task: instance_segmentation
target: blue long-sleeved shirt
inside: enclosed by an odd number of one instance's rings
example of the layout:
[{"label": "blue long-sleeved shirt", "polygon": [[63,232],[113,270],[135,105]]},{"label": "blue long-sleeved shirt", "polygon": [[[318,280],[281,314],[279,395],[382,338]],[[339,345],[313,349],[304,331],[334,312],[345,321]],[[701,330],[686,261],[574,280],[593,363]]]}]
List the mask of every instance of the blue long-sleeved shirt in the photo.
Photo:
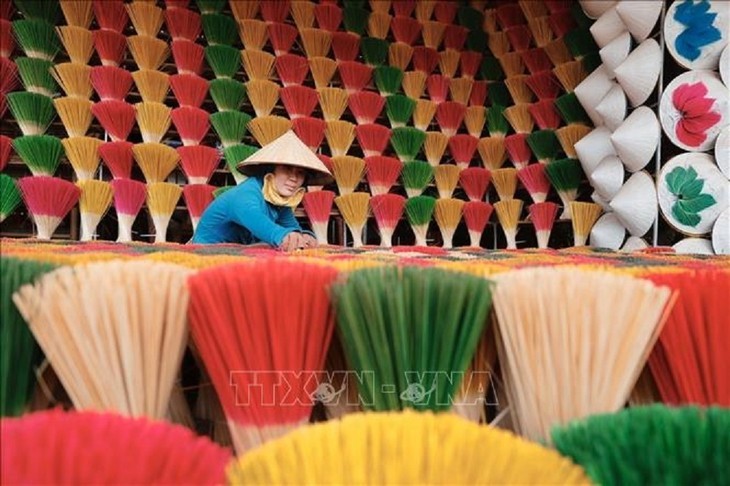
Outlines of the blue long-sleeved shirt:
[{"label": "blue long-sleeved shirt", "polygon": [[259,177],[250,177],[242,183],[219,196],[205,210],[199,222],[192,240],[193,243],[207,244],[220,243],[233,243],[250,244],[264,242],[273,246],[279,246],[286,235],[293,231],[302,231],[291,208],[276,206],[267,202],[262,195],[263,179]]}]

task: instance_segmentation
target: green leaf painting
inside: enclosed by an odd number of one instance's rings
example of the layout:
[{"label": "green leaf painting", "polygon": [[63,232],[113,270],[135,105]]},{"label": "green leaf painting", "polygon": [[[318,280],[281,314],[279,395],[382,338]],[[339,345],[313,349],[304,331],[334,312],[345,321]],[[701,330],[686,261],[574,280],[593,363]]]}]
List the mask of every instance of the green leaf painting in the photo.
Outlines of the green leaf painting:
[{"label": "green leaf painting", "polygon": [[676,167],[666,176],[666,183],[668,188],[671,193],[678,197],[672,208],[672,214],[679,222],[686,226],[695,227],[700,223],[701,219],[698,213],[716,204],[715,198],[711,195],[702,193],[704,186],[704,180],[699,178],[697,173],[693,167],[686,169],[682,167]]}]

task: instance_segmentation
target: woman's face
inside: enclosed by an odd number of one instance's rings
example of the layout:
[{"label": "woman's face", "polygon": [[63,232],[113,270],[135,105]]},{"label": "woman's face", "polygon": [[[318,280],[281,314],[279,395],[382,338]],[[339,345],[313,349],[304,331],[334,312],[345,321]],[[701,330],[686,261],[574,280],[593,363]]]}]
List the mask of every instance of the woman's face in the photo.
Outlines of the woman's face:
[{"label": "woman's face", "polygon": [[283,165],[276,165],[274,171],[274,181],[277,192],[284,197],[289,197],[295,194],[298,189],[303,185],[305,179],[306,173],[305,169],[298,167]]}]

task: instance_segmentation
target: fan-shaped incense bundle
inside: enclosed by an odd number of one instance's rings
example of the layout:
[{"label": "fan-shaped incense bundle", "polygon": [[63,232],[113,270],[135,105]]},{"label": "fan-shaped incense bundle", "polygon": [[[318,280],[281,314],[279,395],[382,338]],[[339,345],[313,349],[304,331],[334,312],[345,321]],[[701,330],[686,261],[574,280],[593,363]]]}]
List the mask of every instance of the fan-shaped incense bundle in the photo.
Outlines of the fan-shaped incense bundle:
[{"label": "fan-shaped incense bundle", "polygon": [[158,34],[162,25],[164,19],[163,14],[163,10],[150,2],[140,1],[136,1],[125,5],[130,19],[134,27],[137,34],[154,37]]},{"label": "fan-shaped incense bundle", "polygon": [[580,124],[569,124],[569,125],[558,128],[555,132],[561,147],[568,158],[577,159],[577,154],[575,150],[575,144],[581,139],[591,132],[591,128]]},{"label": "fan-shaped incense bundle", "polygon": [[64,49],[72,63],[83,64],[88,64],[93,52],[93,33],[87,28],[78,26],[66,25],[68,26],[57,27],[57,34],[63,45]]},{"label": "fan-shaped incense bundle", "polygon": [[102,218],[111,205],[112,201],[112,190],[111,185],[107,182],[96,180],[83,180],[76,183],[80,190],[79,206],[81,223],[81,234],[80,241],[90,241],[94,238],[97,227]]},{"label": "fan-shaped incense bundle", "polygon": [[306,144],[312,151],[317,152],[324,139],[324,134],[326,125],[325,121],[319,118],[309,117],[301,117],[292,121],[292,129],[300,140]]},{"label": "fan-shaped incense bundle", "polygon": [[[376,11],[374,9],[368,19],[367,30],[368,36],[371,37],[381,39],[385,39],[388,35],[392,18],[386,11]],[[386,2],[377,2],[375,3],[382,4]]]},{"label": "fan-shaped incense bundle", "polygon": [[249,1],[243,0],[234,0],[228,2],[234,17],[239,21],[239,22],[246,19],[251,19],[256,17],[260,7],[260,1],[258,0]]},{"label": "fan-shaped incense bundle", "polygon": [[464,122],[468,133],[473,137],[480,138],[483,132],[486,121],[486,109],[482,106],[477,105],[468,107],[465,113]]},{"label": "fan-shaped incense bundle", "polygon": [[403,95],[391,95],[386,98],[385,102],[386,108],[386,112],[392,128],[405,127],[406,124],[410,119],[416,106],[416,102],[410,98]]},{"label": "fan-shaped incense bundle", "polygon": [[37,176],[41,175],[48,176],[52,176],[57,170],[63,151],[61,140],[56,137],[45,135],[29,135],[15,138],[13,141],[13,147],[15,151],[21,159],[28,167],[33,175]]},{"label": "fan-shaped incense bundle", "polygon": [[180,198],[182,190],[177,184],[162,182],[153,182],[148,184],[147,191],[147,206],[155,228],[155,243],[164,243],[167,241],[166,236],[169,222]]},{"label": "fan-shaped incense bundle", "polygon": [[426,132],[423,147],[426,158],[430,165],[435,167],[440,164],[442,158],[448,144],[449,138],[448,136],[441,132]]},{"label": "fan-shaped incense bundle", "polygon": [[245,84],[248,97],[255,111],[257,117],[261,117],[270,115],[279,98],[280,90],[279,85],[274,82],[267,79],[252,79]]},{"label": "fan-shaped incense bundle", "polygon": [[299,30],[306,28],[310,28],[314,26],[314,19],[315,21],[314,13],[315,3],[307,0],[295,0],[291,2],[291,15],[295,24]]},{"label": "fan-shaped incense bundle", "polygon": [[293,54],[284,54],[277,57],[275,61],[274,66],[280,81],[284,87],[295,85],[302,85],[309,71],[309,65],[308,61],[305,57]]},{"label": "fan-shaped incense bundle", "polygon": [[365,174],[365,162],[361,158],[345,155],[333,156],[331,160],[332,164],[332,172],[337,184],[339,195],[351,194],[356,188]]},{"label": "fan-shaped incense bundle", "polygon": [[477,149],[485,167],[491,170],[499,169],[504,163],[507,157],[504,139],[499,137],[484,137],[480,139],[477,145]]},{"label": "fan-shaped incense bundle", "polygon": [[355,137],[354,130],[354,124],[343,120],[326,121],[325,136],[332,155],[333,156],[346,155]]},{"label": "fan-shaped incense bundle", "polygon": [[245,49],[241,51],[241,55],[243,67],[250,80],[269,80],[272,76],[275,58],[273,55],[263,51]]},{"label": "fan-shaped incense bundle", "polygon": [[550,235],[559,209],[557,204],[550,202],[537,202],[529,206],[529,214],[535,229],[538,248],[543,249],[548,248]]},{"label": "fan-shaped incense bundle", "polygon": [[133,80],[141,97],[144,102],[164,103],[166,97],[170,86],[169,75],[159,71],[145,70],[143,69],[132,73]]},{"label": "fan-shaped incense bundle", "polygon": [[372,197],[370,201],[371,208],[377,224],[381,239],[380,247],[389,248],[392,246],[392,240],[394,231],[403,214],[406,199],[402,196],[397,194],[389,194],[381,193]]},{"label": "fan-shaped incense bundle", "polygon": [[205,13],[201,15],[202,28],[208,45],[231,45],[235,44],[238,38],[238,25],[235,19],[230,16],[219,13]]},{"label": "fan-shaped incense bundle", "polygon": [[[500,337],[498,349],[501,363],[508,365],[505,381],[511,405],[515,407],[515,425],[522,435],[536,440],[549,438],[550,430],[556,425],[603,411],[616,411],[623,407],[662,326],[673,300],[672,291],[629,276],[570,268],[531,268],[499,275],[494,297]],[[548,380],[561,384],[561,394],[545,395],[534,385]],[[600,349],[603,366],[590,367]],[[561,316],[583,316],[574,322]],[[528,288],[532,298],[523,298]],[[518,358],[521,364],[515,367]]]},{"label": "fan-shaped incense bundle", "polygon": [[335,202],[351,233],[353,241],[353,247],[358,248],[363,245],[362,236],[362,232],[367,220],[369,212],[369,202],[370,198],[369,194],[361,192],[353,192],[353,193],[342,195],[335,198]]},{"label": "fan-shaped incense bundle", "polygon": [[388,61],[389,65],[404,71],[408,68],[412,58],[414,50],[409,43],[399,42],[395,42],[390,45],[388,51]]},{"label": "fan-shaped incense bundle", "polygon": [[303,48],[308,58],[319,57],[327,57],[331,46],[332,35],[331,32],[322,29],[312,28],[300,29],[300,37],[302,41]]},{"label": "fan-shaped incense bundle", "polygon": [[481,238],[485,228],[493,211],[492,205],[482,201],[469,201],[464,204],[463,209],[463,217],[469,233],[470,241],[470,247],[480,248]]},{"label": "fan-shaped incense bundle", "polygon": [[91,74],[92,70],[89,66],[73,63],[61,63],[54,66],[51,74],[63,91],[67,96],[87,100],[91,97],[92,93]]},{"label": "fan-shaped incense bundle", "polygon": [[80,191],[73,183],[62,179],[45,176],[34,176],[19,179],[18,184],[26,206],[32,217],[36,227],[36,238],[43,240],[50,240],[52,235],[65,217],[78,200]]},{"label": "fan-shaped incense bundle", "polygon": [[426,73],[421,71],[416,70],[412,71],[407,71],[403,73],[402,85],[403,92],[409,97],[418,100],[425,93]]},{"label": "fan-shaped incense bundle", "polygon": [[[204,58],[208,55],[207,51],[200,45],[188,40],[173,40],[170,47],[173,58],[178,74],[191,74],[200,75],[202,71]],[[241,61],[237,55],[232,58],[234,63]]]},{"label": "fan-shaped incense bundle", "polygon": [[359,125],[355,127],[356,137],[365,157],[381,155],[385,150],[390,140],[391,134],[391,130],[384,125],[376,124],[368,124],[364,125]]},{"label": "fan-shaped incense bundle", "polygon": [[404,163],[400,173],[403,185],[409,198],[420,196],[427,186],[432,182],[434,175],[434,168],[424,162],[415,160]]},{"label": "fan-shaped incense bundle", "polygon": [[584,246],[593,226],[602,212],[601,206],[594,203],[590,203],[570,201],[570,210],[573,229],[574,242],[574,246]]},{"label": "fan-shaped incense bundle", "polygon": [[111,181],[113,192],[114,205],[117,213],[118,229],[118,242],[132,242],[132,226],[146,198],[146,187],[144,183],[130,179],[118,178]]},{"label": "fan-shaped incense bundle", "polygon": [[93,19],[92,6],[92,2],[87,2],[72,0],[61,0],[59,3],[65,19],[68,26],[75,26],[88,29]]},{"label": "fan-shaped incense bundle", "polygon": [[391,66],[378,66],[373,70],[373,75],[376,86],[381,96],[385,97],[396,94],[401,85],[403,77],[403,71],[397,67]]},{"label": "fan-shaped incense bundle", "polygon": [[559,219],[571,219],[570,202],[576,199],[579,185],[584,176],[582,168],[579,162],[573,159],[563,159],[554,161],[545,167],[547,176],[550,181],[557,191],[560,198],[563,203],[563,211]]},{"label": "fan-shaped incense bundle", "polygon": [[[209,66],[213,71],[216,78],[233,78],[240,69],[243,52],[233,47],[225,45],[212,45],[205,48],[205,57]],[[268,58],[266,56],[262,56],[265,63]]]},{"label": "fan-shaped incense bundle", "polygon": [[49,97],[53,97],[57,90],[56,84],[50,70],[54,64],[48,60],[26,57],[15,58],[15,62],[19,76],[26,91],[41,94]]},{"label": "fan-shaped incense bundle", "polygon": [[[210,122],[219,138],[224,148],[240,143],[246,134],[248,128],[251,123],[251,116],[244,112],[238,111],[224,111],[210,114]],[[256,120],[261,120],[259,124],[265,124],[269,117],[256,117]]]},{"label": "fan-shaped incense bundle", "polygon": [[415,245],[424,247],[427,246],[427,235],[429,223],[433,214],[436,199],[428,196],[416,196],[408,198],[405,205],[407,217],[415,236]]},{"label": "fan-shaped incense bundle", "polygon": [[37,93],[23,92],[7,93],[7,100],[9,108],[21,131],[25,136],[32,135],[40,135],[44,133],[50,125],[55,116],[55,112],[52,100],[48,97]]},{"label": "fan-shaped incense bundle", "polygon": [[172,41],[185,40],[194,42],[200,35],[202,27],[200,14],[186,8],[168,8],[164,11],[166,27],[170,34]]},{"label": "fan-shaped incense bundle", "polygon": [[[451,407],[461,380],[461,375],[467,368],[486,324],[490,306],[491,281],[468,274],[433,268],[387,266],[356,271],[351,273],[346,281],[334,285],[333,292],[338,315],[337,322],[348,362],[354,371],[358,373],[368,370],[375,360],[382,364],[363,376],[358,385],[363,409],[378,412],[408,408],[423,411],[448,411]],[[438,343],[441,353],[422,355],[416,350],[429,348],[429,343]],[[393,394],[381,391],[383,386],[396,388]],[[442,312],[455,307],[460,309],[453,314]],[[366,321],[362,318],[367,315],[374,319]],[[459,375],[456,380],[450,373]]]},{"label": "fan-shaped incense bundle", "polygon": [[120,66],[123,62],[126,55],[127,47],[127,40],[125,36],[118,32],[105,29],[92,31],[94,47],[103,66]]},{"label": "fan-shaped incense bundle", "polygon": [[454,191],[459,182],[461,170],[458,166],[442,164],[433,168],[434,177],[436,186],[440,199],[446,199],[451,198]]},{"label": "fan-shaped incense bundle", "polygon": [[103,143],[101,140],[91,137],[80,136],[76,137],[72,137],[61,140],[66,156],[73,167],[77,180],[86,180],[93,179],[100,163],[99,148]]},{"label": "fan-shaped incense bundle", "polygon": [[201,216],[209,204],[213,201],[214,197],[213,192],[216,188],[213,186],[206,184],[189,184],[182,187],[186,206],[190,215],[193,231],[195,232]]},{"label": "fan-shaped incense bundle", "polygon": [[19,45],[26,56],[35,58],[44,59],[52,62],[60,50],[61,46],[58,38],[52,23],[37,19],[24,19],[12,21],[12,29]]},{"label": "fan-shaped incense bundle", "polygon": [[177,129],[180,139],[184,146],[192,146],[199,145],[205,137],[210,127],[209,122],[209,116],[207,111],[202,109],[189,106],[176,108],[171,111],[171,119]]},{"label": "fan-shaped incense bundle", "polygon": [[519,103],[512,106],[505,108],[504,112],[502,113],[516,133],[531,133],[534,127],[534,121],[529,110],[531,104],[525,103]]},{"label": "fan-shaped incense bundle", "polygon": [[[236,450],[243,453],[308,422],[313,403],[312,397],[318,386],[319,374],[315,370],[323,369],[326,353],[334,327],[334,314],[329,303],[328,288],[338,273],[330,267],[290,261],[285,259],[271,259],[248,264],[216,267],[196,273],[189,281],[191,291],[190,318],[192,337],[202,357],[223,406]],[[281,298],[270,290],[296,282],[288,291],[288,306],[281,306]],[[286,378],[294,389],[288,397],[279,393],[280,379],[294,370],[300,370]],[[267,353],[241,353],[241,349],[260,349],[272,343]],[[222,353],[218,345],[222,336],[230,346]],[[240,289],[249,287],[250,291],[241,294]],[[253,383],[259,391],[251,393]],[[241,400],[246,400],[247,406],[241,407]],[[242,305],[248,312],[241,314]],[[236,386],[230,386],[232,378]]]},{"label": "fan-shaped incense bundle", "polygon": [[469,101],[469,100],[474,82],[472,78],[456,78],[451,80],[449,84],[449,91],[451,99],[456,102],[461,103],[466,105]]},{"label": "fan-shaped incense bundle", "polygon": [[247,18],[245,19],[239,19],[239,33],[242,44],[246,50],[262,50],[264,47],[268,39],[268,25],[264,21],[252,18]]},{"label": "fan-shaped incense bundle", "polygon": [[448,199],[440,198],[435,202],[434,217],[441,232],[443,244],[443,248],[453,248],[453,235],[461,219],[464,201],[456,199]]},{"label": "fan-shaped incense bundle", "polygon": [[177,147],[177,152],[180,158],[180,165],[184,172],[188,180],[189,185],[205,185],[219,164],[220,156],[216,148],[199,145]]},{"label": "fan-shaped incense bundle", "polygon": [[422,99],[418,99],[416,103],[415,108],[413,111],[413,123],[416,128],[425,132],[429,127],[433,119],[436,114],[438,105],[430,100]]},{"label": "fan-shaped incense bundle", "polygon": [[145,35],[135,35],[127,38],[129,50],[133,57],[135,62],[140,70],[158,70],[168,57],[169,52],[167,43],[159,39]]},{"label": "fan-shaped incense bundle", "polygon": [[327,234],[329,219],[331,213],[335,195],[333,191],[319,190],[321,191],[305,192],[302,202],[304,210],[310,222],[310,225],[319,245],[324,245],[328,244]]},{"label": "fan-shaped incense bundle", "polygon": [[500,168],[491,170],[491,180],[499,196],[500,200],[509,200],[514,198],[517,185],[517,169],[513,168]]},{"label": "fan-shaped incense bundle", "polygon": [[234,178],[237,184],[242,183],[246,178],[237,168],[238,164],[250,156],[258,150],[256,147],[243,144],[238,144],[229,146],[224,149],[224,155],[227,167]]},{"label": "fan-shaped incense bundle", "polygon": [[337,69],[337,63],[335,60],[325,57],[320,56],[318,57],[308,57],[309,66],[315,85],[317,89],[328,87]]},{"label": "fan-shaped incense bundle", "polygon": [[[101,101],[114,100],[123,101],[129,92],[133,82],[133,78],[130,72],[124,69],[113,66],[94,66],[90,72],[89,77],[91,85]],[[55,68],[59,70],[60,65]]]},{"label": "fan-shaped incense bundle", "polygon": [[0,223],[5,220],[8,216],[12,214],[22,201],[22,197],[20,192],[14,179],[6,174],[0,174]]},{"label": "fan-shaped incense bundle", "polygon": [[290,120],[279,116],[269,115],[269,116],[253,118],[247,125],[248,129],[259,144],[264,146],[283,135],[286,131],[290,130],[292,125]]},{"label": "fan-shaped incense bundle", "polygon": [[467,134],[457,134],[449,138],[449,150],[458,168],[462,170],[468,167],[473,159],[480,140]]},{"label": "fan-shaped incense bundle", "polygon": [[[230,451],[196,435],[189,428],[144,418],[131,419],[112,413],[86,412],[65,412],[58,409],[32,414],[2,423],[2,432],[15,446],[7,451],[10,462],[3,462],[1,474],[3,483],[41,483],[51,481],[73,484],[101,482],[108,483],[175,483],[194,482],[198,484],[224,483],[226,465],[230,460]],[[22,460],[40,439],[45,446],[38,458],[44,462],[44,469]],[[69,452],[81,462],[75,465],[59,458]],[[191,461],[185,466],[175,465],[178,460]],[[106,438],[112,436],[118,438],[110,445]]]},{"label": "fan-shaped incense bundle", "polygon": [[[33,285],[25,285],[14,295],[14,301],[66,389],[76,409],[113,410],[125,415],[162,419],[167,411],[171,392],[186,343],[186,315],[188,296],[186,277],[190,272],[178,265],[146,261],[114,261],[71,267],[64,267],[47,274]],[[124,310],[109,313],[118,302],[124,302]],[[143,285],[150,278],[154,278],[155,286]],[[160,361],[158,353],[163,353],[167,358]]]},{"label": "fan-shaped incense bundle", "polygon": [[70,97],[63,97],[54,99],[54,106],[60,118],[69,137],[83,137],[90,127],[92,120],[92,114],[91,109],[93,104],[90,100]]},{"label": "fan-shaped incense bundle", "polygon": [[332,43],[332,51],[333,49],[335,59],[339,62],[355,60],[358,56],[360,48],[360,36],[349,32],[333,32]]},{"label": "fan-shaped incense bundle", "polygon": [[141,169],[148,184],[164,182],[177,165],[179,160],[179,156],[175,149],[163,144],[154,142],[146,142],[139,144],[135,144],[132,149],[134,158]]},{"label": "fan-shaped incense bundle", "polygon": [[463,104],[451,101],[439,103],[436,114],[436,119],[442,132],[449,137],[455,136],[462,124],[466,113],[466,106]]},{"label": "fan-shaped incense bundle", "polygon": [[[492,428],[482,427],[450,414],[436,414],[407,412],[380,414],[354,414],[339,420],[316,425],[272,443],[245,456],[229,469],[229,481],[234,482],[246,480],[263,483],[279,479],[319,483],[330,480],[340,483],[360,482],[364,478],[376,476],[387,483],[504,483],[557,482],[568,484],[586,482],[587,478],[583,470],[549,449],[517,438],[509,433]],[[482,459],[471,460],[470,451],[483,446],[500,453],[491,454],[486,462]],[[372,444],[379,452],[376,458],[364,457],[356,451],[365,443]],[[437,445],[429,441],[416,441],[405,439],[414,433],[421,437],[441,437]],[[321,457],[312,455],[313,450],[323,450]],[[537,468],[535,460],[547,466]],[[425,463],[432,464],[428,469],[419,466]],[[304,464],[312,465],[308,470]]]},{"label": "fan-shaped incense bundle", "polygon": [[507,199],[498,201],[494,205],[501,227],[506,237],[507,249],[517,249],[516,236],[519,219],[522,211],[523,203],[520,199]]},{"label": "fan-shaped incense bundle", "polygon": [[317,93],[324,120],[327,121],[339,120],[342,116],[348,105],[348,93],[344,89],[338,88],[332,88],[326,87],[317,89]]},{"label": "fan-shaped incense bundle", "polygon": [[171,123],[171,108],[161,103],[151,102],[143,102],[135,104],[136,118],[144,143],[159,142],[165,137]]}]

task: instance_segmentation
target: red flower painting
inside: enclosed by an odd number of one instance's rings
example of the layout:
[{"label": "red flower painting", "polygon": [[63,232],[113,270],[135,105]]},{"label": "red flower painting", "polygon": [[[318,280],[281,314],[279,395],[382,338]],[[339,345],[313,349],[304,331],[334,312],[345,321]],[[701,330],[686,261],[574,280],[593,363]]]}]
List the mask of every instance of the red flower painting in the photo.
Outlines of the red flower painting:
[{"label": "red flower painting", "polygon": [[721,119],[721,114],[711,111],[716,99],[704,97],[709,91],[702,81],[694,84],[682,84],[674,91],[672,100],[681,117],[676,126],[675,133],[679,141],[690,147],[699,147],[707,138],[707,131],[718,123]]}]

